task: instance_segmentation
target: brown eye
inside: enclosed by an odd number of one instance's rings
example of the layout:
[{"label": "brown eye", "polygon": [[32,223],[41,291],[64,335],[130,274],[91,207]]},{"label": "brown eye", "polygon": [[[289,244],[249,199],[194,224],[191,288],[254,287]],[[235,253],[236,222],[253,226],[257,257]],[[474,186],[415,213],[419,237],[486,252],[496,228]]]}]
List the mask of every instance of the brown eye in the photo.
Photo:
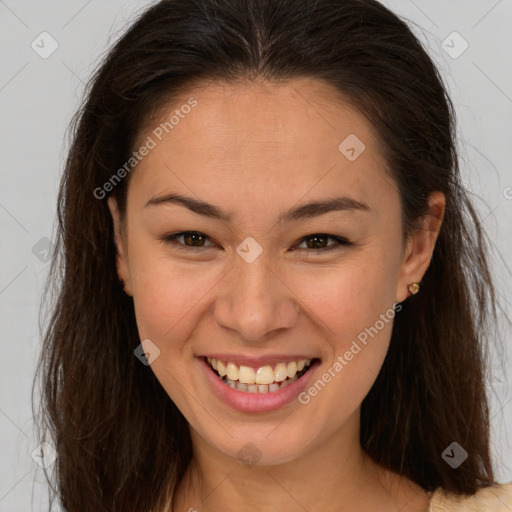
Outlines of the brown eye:
[{"label": "brown eye", "polygon": [[[167,243],[174,245],[178,248],[187,250],[190,249],[199,248],[200,249],[213,247],[214,245],[209,246],[204,244],[205,240],[209,240],[208,236],[202,233],[198,232],[181,232],[170,235],[164,237],[163,240],[166,244]],[[183,237],[183,243],[176,240]]]},{"label": "brown eye", "polygon": [[[215,247],[215,244],[205,245],[206,241],[211,240],[208,236],[200,232],[185,231],[168,235],[161,239],[166,243],[175,246],[179,249],[187,250],[202,249],[207,249]],[[344,238],[326,234],[312,234],[301,239],[300,243],[306,243],[308,247],[299,249],[303,250],[321,253],[339,248],[342,246],[349,246],[353,244]],[[333,240],[334,244],[326,245],[328,240]],[[183,242],[179,241],[180,238],[183,238]]]},{"label": "brown eye", "polygon": [[[352,245],[349,241],[341,237],[325,234],[313,234],[305,237],[301,240],[301,244],[306,241],[307,247],[303,250],[318,252],[330,251],[331,250],[336,249],[343,245],[347,246]],[[325,247],[325,244],[329,239],[336,242]]]}]

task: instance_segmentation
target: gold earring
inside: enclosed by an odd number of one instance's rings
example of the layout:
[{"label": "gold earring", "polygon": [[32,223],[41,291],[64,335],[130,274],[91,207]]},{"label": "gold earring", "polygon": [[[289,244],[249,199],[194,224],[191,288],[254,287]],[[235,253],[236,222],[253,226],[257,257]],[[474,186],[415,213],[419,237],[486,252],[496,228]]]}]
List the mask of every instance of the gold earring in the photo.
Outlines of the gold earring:
[{"label": "gold earring", "polygon": [[413,295],[417,294],[419,292],[420,288],[420,284],[418,283],[413,283],[408,286],[408,288],[409,292]]}]

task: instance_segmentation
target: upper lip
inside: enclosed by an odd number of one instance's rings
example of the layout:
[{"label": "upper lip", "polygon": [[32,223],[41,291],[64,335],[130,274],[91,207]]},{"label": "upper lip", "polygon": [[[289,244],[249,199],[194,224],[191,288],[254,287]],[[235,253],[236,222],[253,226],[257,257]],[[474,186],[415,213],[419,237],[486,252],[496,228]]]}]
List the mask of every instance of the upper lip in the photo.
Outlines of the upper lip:
[{"label": "upper lip", "polygon": [[271,366],[281,362],[286,363],[293,361],[308,360],[319,359],[313,356],[301,354],[297,355],[283,354],[276,354],[256,357],[240,354],[212,353],[201,355],[200,357],[216,359],[223,361],[232,362],[240,366],[246,366],[256,368],[262,367],[267,365]]}]

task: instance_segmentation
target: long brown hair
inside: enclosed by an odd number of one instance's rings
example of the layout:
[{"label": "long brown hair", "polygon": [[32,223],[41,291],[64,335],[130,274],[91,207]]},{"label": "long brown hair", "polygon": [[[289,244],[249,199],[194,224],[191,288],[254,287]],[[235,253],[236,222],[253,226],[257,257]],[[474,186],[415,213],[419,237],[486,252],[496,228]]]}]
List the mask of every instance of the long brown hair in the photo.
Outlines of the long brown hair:
[{"label": "long brown hair", "polygon": [[[130,172],[106,193],[104,185],[131,158],[138,135],[165,106],[194,83],[210,80],[285,80],[297,77],[314,77],[329,82],[373,123],[391,172],[400,189],[404,235],[409,234],[426,210],[428,193],[441,190],[446,198],[446,212],[432,261],[424,277],[421,292],[405,301],[395,320],[390,346],[378,378],[362,404],[360,443],[365,451],[382,466],[403,474],[427,490],[438,488],[471,495],[480,487],[495,484],[489,446],[489,418],[486,394],[486,341],[496,321],[496,299],[486,257],[488,242],[459,176],[454,109],[435,66],[406,23],[375,0],[164,0],[145,10],[110,50],[88,85],[83,105],[72,120],[70,147],[59,192],[55,249],[45,296],[53,292],[37,375],[41,374],[40,439],[50,441],[59,457],[51,469],[56,486],[44,471],[65,510],[87,512],[160,509],[183,475],[192,455],[188,424],[151,371],[133,355],[139,340],[132,299],[125,295],[117,276],[113,228],[106,197],[113,193],[123,215]],[[456,471],[440,455],[455,440],[470,456]]]}]

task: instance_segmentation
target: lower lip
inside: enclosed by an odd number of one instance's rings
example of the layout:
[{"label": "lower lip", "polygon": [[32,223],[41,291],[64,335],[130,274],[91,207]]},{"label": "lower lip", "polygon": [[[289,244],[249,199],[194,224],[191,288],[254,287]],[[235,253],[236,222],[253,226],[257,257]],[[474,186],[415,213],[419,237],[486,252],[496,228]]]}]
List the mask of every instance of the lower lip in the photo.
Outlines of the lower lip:
[{"label": "lower lip", "polygon": [[316,368],[320,364],[320,360],[315,360],[310,366],[309,370],[294,382],[281,389],[273,392],[261,393],[254,393],[239,391],[230,387],[221,380],[213,370],[208,362],[203,358],[199,358],[199,362],[205,376],[219,399],[234,409],[243,412],[251,412],[253,413],[274,411],[293,401],[307,386]]}]

